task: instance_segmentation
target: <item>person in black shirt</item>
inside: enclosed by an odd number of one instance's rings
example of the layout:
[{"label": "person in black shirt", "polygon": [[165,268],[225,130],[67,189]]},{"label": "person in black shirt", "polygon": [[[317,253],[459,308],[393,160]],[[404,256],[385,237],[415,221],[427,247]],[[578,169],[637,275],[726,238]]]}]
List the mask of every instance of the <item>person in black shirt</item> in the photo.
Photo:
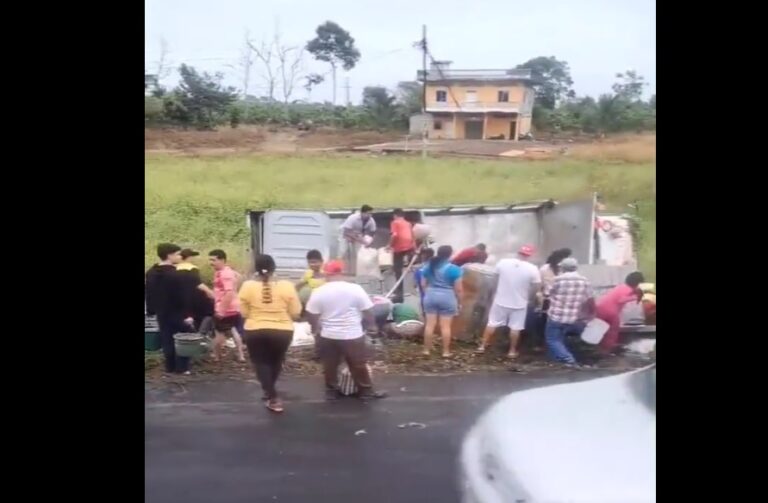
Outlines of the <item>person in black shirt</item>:
[{"label": "person in black shirt", "polygon": [[192,307],[192,296],[189,289],[185,287],[182,275],[177,271],[176,266],[181,260],[180,247],[174,244],[164,243],[157,246],[157,252],[160,262],[149,269],[146,274],[146,285],[145,290],[147,314],[156,316],[158,323],[166,373],[189,373],[189,359],[176,356],[173,335],[193,330]]}]

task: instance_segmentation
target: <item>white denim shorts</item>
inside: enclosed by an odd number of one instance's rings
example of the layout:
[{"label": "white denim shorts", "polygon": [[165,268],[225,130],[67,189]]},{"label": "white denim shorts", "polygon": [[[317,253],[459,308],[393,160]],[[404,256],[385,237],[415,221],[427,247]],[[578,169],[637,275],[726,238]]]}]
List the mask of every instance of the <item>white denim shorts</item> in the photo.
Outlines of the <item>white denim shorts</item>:
[{"label": "white denim shorts", "polygon": [[494,303],[489,312],[488,327],[499,327],[506,326],[515,331],[520,331],[524,329],[526,320],[527,308],[519,309],[504,307]]}]

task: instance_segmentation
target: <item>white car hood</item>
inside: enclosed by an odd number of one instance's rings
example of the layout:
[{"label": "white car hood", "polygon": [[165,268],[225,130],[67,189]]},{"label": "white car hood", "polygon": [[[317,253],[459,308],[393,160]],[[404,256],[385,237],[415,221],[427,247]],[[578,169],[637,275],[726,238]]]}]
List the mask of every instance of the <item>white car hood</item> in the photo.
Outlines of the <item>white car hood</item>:
[{"label": "white car hood", "polygon": [[[577,383],[554,386],[511,394],[492,407],[481,419],[470,434],[478,460],[483,466],[481,473],[495,472],[495,492],[502,493],[486,501],[516,501],[512,497],[524,502],[642,503],[655,502],[655,400],[641,394],[655,391],[655,370],[644,369],[635,372]],[[462,462],[466,464],[471,457],[465,455]]]}]

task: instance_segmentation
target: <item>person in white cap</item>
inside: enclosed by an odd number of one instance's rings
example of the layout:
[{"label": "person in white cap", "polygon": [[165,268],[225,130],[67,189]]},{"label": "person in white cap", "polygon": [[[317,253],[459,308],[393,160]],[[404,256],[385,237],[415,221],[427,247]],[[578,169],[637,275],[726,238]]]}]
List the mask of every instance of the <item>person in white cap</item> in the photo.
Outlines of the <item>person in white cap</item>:
[{"label": "person in white cap", "polygon": [[539,269],[529,261],[531,256],[535,254],[535,248],[531,245],[523,245],[518,252],[518,258],[511,258],[501,259],[496,265],[496,271],[498,275],[498,284],[495,296],[490,310],[488,323],[477,351],[482,354],[489,344],[496,330],[501,327],[506,326],[510,329],[510,345],[507,357],[514,360],[518,354],[517,350],[520,334],[525,326],[528,305],[535,300],[541,286],[541,277]]},{"label": "person in white cap", "polygon": [[559,264],[560,273],[555,279],[549,291],[550,303],[545,331],[545,338],[549,354],[552,359],[568,366],[580,366],[571,352],[565,344],[566,335],[570,333],[577,334],[583,330],[585,322],[593,317],[595,313],[595,301],[593,295],[593,290],[587,278],[578,273],[578,261],[571,256],[562,260]]}]

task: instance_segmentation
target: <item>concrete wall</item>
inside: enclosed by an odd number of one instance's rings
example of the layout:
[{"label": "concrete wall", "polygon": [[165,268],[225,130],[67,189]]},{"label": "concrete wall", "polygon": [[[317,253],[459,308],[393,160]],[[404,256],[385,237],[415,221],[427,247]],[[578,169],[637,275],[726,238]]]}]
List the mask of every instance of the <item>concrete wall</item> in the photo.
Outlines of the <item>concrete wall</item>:
[{"label": "concrete wall", "polygon": [[[433,114],[433,126],[429,131],[429,138],[438,139],[452,139],[456,138],[454,130],[453,114]],[[434,122],[438,122],[442,125],[441,129],[434,129]]]},{"label": "concrete wall", "polygon": [[[430,114],[426,117],[420,114],[411,117],[410,134],[415,135],[420,135],[423,121],[427,122],[428,137],[432,139],[465,139],[465,125],[469,117],[476,120],[483,118],[483,114],[457,114],[454,120],[454,114]],[[517,122],[518,135],[530,132],[531,126],[531,117],[518,116],[514,114],[503,115],[497,114],[488,114],[484,129],[484,139],[493,136],[504,135],[505,140],[514,140],[510,136],[510,122]],[[441,126],[440,130],[435,128],[435,122],[439,122]]]},{"label": "concrete wall", "polygon": [[413,114],[409,119],[409,134],[413,135],[417,135],[422,134],[424,123],[426,123],[428,132],[432,127],[433,118],[431,114]]},{"label": "concrete wall", "polygon": [[530,133],[531,129],[531,125],[532,117],[530,116],[523,116],[521,115],[518,119],[518,135]]},{"label": "concrete wall", "polygon": [[509,138],[510,134],[510,122],[517,120],[512,116],[495,116],[489,115],[487,119],[486,128],[484,134],[485,138],[489,138],[493,136],[503,135],[505,139],[515,139],[513,138]]}]

